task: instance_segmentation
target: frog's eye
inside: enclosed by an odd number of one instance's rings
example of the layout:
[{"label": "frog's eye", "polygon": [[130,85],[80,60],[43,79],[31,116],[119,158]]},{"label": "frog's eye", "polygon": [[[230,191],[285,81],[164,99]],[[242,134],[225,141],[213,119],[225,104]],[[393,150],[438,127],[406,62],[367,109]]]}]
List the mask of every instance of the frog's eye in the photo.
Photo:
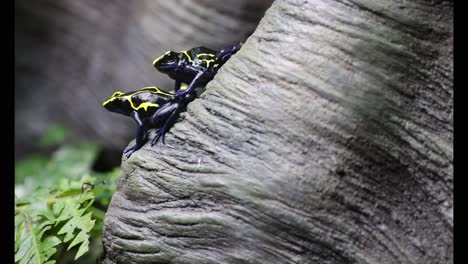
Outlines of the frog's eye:
[{"label": "frog's eye", "polygon": [[172,62],[177,61],[178,57],[178,53],[174,52],[170,51],[172,52],[167,53],[164,58],[166,62]]},{"label": "frog's eye", "polygon": [[116,97],[125,94],[122,92],[118,91],[114,93],[113,93],[112,97]]}]

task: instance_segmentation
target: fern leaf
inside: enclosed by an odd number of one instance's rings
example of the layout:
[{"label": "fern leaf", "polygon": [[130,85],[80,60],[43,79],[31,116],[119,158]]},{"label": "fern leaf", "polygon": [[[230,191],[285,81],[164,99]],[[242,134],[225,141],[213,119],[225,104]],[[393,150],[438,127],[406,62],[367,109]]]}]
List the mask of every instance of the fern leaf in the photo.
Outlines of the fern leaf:
[{"label": "fern leaf", "polygon": [[[77,211],[77,215],[71,218],[62,228],[57,234],[65,234],[64,243],[70,240],[74,237],[73,241],[70,244],[67,251],[76,245],[81,244],[80,248],[75,258],[76,259],[83,254],[88,251],[89,237],[89,233],[94,226],[95,220],[91,220],[91,212],[83,216],[81,214],[85,211],[82,209]],[[79,233],[75,237],[74,233],[75,229],[80,229]]]},{"label": "fern leaf", "polygon": [[81,231],[75,238],[70,245],[67,250],[68,250],[73,247],[73,246],[81,243],[81,244],[77,253],[75,257],[75,260],[78,259],[78,258],[89,250],[89,233],[87,233],[83,231]]},{"label": "fern leaf", "polygon": [[[115,185],[120,169],[119,167],[111,173],[94,173],[91,168],[100,148],[92,143],[83,145],[67,145],[63,146],[49,158],[38,158],[32,159],[28,162],[15,164],[19,172],[15,186],[15,241],[14,248],[16,264],[55,264],[56,260],[50,260],[56,253],[58,245],[63,244],[68,250],[78,247],[75,260],[79,258],[89,251],[90,244],[101,236],[104,213],[95,208],[91,207],[96,199],[103,205],[107,205],[115,189]],[[86,189],[82,187],[86,184],[93,187]],[[99,216],[97,220],[91,219]],[[97,184],[99,188],[93,188]],[[95,249],[92,254],[96,253]]]},{"label": "fern leaf", "polygon": [[[65,200],[57,203],[54,207],[54,209],[61,213],[57,219],[68,219],[67,221],[58,232],[57,235],[66,234],[62,242],[67,242],[72,240],[67,250],[69,250],[76,245],[81,245],[75,257],[75,260],[88,251],[89,239],[89,233],[94,226],[96,221],[91,218],[92,213],[91,212],[84,214],[93,201],[93,196],[90,194],[85,194],[79,198],[72,200]],[[87,207],[78,210],[79,205],[84,203],[88,202]],[[75,230],[78,230],[78,234],[76,234]],[[64,204],[57,204],[62,203]]]},{"label": "fern leaf", "polygon": [[56,251],[55,246],[62,242],[56,236],[50,236],[43,240],[42,237],[46,231],[50,229],[53,222],[48,220],[38,225],[37,223],[40,217],[24,213],[17,213],[15,216],[15,228],[16,232],[15,237],[16,238],[15,245],[15,262],[22,264],[41,264],[47,261]]},{"label": "fern leaf", "polygon": [[[40,248],[40,249],[45,261],[49,259],[52,255],[56,253],[56,248],[54,247],[61,243],[60,239],[58,237],[54,236],[49,236],[41,243]],[[53,261],[54,263],[56,262],[54,261]]]}]

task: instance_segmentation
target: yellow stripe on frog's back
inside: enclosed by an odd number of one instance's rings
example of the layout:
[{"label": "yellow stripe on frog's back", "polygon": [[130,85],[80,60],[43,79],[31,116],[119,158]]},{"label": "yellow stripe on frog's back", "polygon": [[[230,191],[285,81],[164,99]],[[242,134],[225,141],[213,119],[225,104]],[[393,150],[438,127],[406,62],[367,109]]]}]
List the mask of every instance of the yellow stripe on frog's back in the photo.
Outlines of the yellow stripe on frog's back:
[{"label": "yellow stripe on frog's back", "polygon": [[131,96],[134,94],[130,95],[129,95],[121,97],[113,97],[104,102],[103,101],[103,106],[104,106],[109,103],[118,98],[125,98],[129,102],[132,109],[137,110],[141,109],[142,107],[146,112],[147,110],[147,108],[151,106],[152,107],[159,107],[159,105],[155,103],[145,102],[144,102],[137,106],[135,106],[133,102]]},{"label": "yellow stripe on frog's back", "polygon": [[205,59],[200,60],[203,62],[206,62],[207,66],[208,68],[210,63],[210,62],[214,62],[214,59],[209,60]]},{"label": "yellow stripe on frog's back", "polygon": [[118,97],[113,96],[111,97],[107,100],[102,103],[103,107],[104,106],[109,103],[113,101],[113,100],[117,98]]},{"label": "yellow stripe on frog's back", "polygon": [[165,92],[158,88],[154,86],[148,86],[150,87],[145,87],[129,95],[122,97],[123,98],[127,98],[130,103],[131,107],[135,110],[138,110],[142,108],[143,108],[146,112],[148,107],[159,107],[159,105],[155,103],[145,102],[142,103],[136,107],[131,99],[132,96],[137,94],[139,93],[148,92],[156,94],[161,94],[165,95],[172,96],[173,94]]},{"label": "yellow stripe on frog's back", "polygon": [[154,86],[147,86],[149,87],[144,87],[141,89],[131,94],[132,95],[134,95],[143,92],[149,91],[151,93],[157,94],[161,94],[169,96],[173,96],[173,94],[162,90]]},{"label": "yellow stripe on frog's back", "polygon": [[201,54],[197,54],[197,58],[202,56],[206,56],[213,57],[215,56],[215,54],[205,53],[199,53]]},{"label": "yellow stripe on frog's back", "polygon": [[189,61],[189,62],[193,62],[192,58],[190,56],[186,50],[182,51],[181,52],[185,54]]},{"label": "yellow stripe on frog's back", "polygon": [[159,105],[155,103],[144,102],[142,103],[137,107],[134,106],[132,101],[130,99],[130,103],[131,107],[135,110],[138,110],[142,108],[143,108],[146,112],[148,107],[157,107],[155,108],[159,107]]},{"label": "yellow stripe on frog's back", "polygon": [[153,61],[153,65],[155,65],[157,62],[158,61],[166,55],[170,53],[170,51],[168,51],[166,52],[157,58]]},{"label": "yellow stripe on frog's back", "polygon": [[132,96],[138,94],[138,93],[149,92],[155,94],[160,94],[169,96],[173,96],[173,94],[171,93],[166,92],[154,86],[147,86],[149,87],[144,87],[141,89],[130,94],[126,94],[125,96],[121,96],[125,94],[125,93],[118,91],[113,94],[112,97],[105,101],[102,105],[104,106],[108,103],[116,99],[117,98],[122,98],[127,99],[130,103],[131,107],[136,110],[143,108],[144,108],[146,112],[147,108],[147,107],[152,106],[159,107],[159,105],[153,103],[145,102],[136,107],[133,105],[133,101],[131,99]]}]

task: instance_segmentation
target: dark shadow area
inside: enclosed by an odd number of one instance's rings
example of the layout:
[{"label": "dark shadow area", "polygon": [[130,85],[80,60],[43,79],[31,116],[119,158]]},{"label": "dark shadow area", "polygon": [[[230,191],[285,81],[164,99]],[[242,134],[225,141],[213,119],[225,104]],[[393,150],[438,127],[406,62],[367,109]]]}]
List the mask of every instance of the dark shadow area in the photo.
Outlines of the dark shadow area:
[{"label": "dark shadow area", "polygon": [[99,153],[96,160],[92,166],[92,170],[98,172],[106,172],[110,171],[115,168],[115,167],[120,166],[122,155],[121,151],[117,151],[114,149],[103,148]]}]

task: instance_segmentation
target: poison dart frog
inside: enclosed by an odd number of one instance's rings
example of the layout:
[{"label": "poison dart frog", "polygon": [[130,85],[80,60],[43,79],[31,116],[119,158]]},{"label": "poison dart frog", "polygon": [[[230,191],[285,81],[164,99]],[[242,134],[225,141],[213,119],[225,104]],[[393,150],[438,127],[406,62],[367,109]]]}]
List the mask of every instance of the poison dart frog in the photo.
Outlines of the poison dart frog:
[{"label": "poison dart frog", "polygon": [[[175,80],[175,97],[181,97],[185,96],[188,94],[195,95],[195,89],[199,86],[204,86],[213,79],[220,67],[234,54],[242,47],[242,42],[234,45],[228,46],[218,51],[213,50],[202,46],[178,52],[168,51],[154,60],[152,65],[159,71],[169,75],[169,77]],[[188,88],[185,90],[180,90],[181,84],[183,83],[188,84]]]},{"label": "poison dart frog", "polygon": [[[134,152],[142,147],[146,140],[151,128],[157,128],[156,134],[151,143],[152,147],[160,137],[164,145],[164,135],[173,124],[179,115],[184,109],[187,104],[195,98],[189,95],[182,98],[175,97],[173,93],[166,92],[156,87],[146,87],[139,90],[125,93],[119,91],[114,93],[111,97],[104,101],[102,105],[109,111],[125,115],[133,118],[137,122],[136,143],[134,146],[126,148],[123,153],[128,157]],[[187,86],[181,86],[181,90],[185,90]]]}]

